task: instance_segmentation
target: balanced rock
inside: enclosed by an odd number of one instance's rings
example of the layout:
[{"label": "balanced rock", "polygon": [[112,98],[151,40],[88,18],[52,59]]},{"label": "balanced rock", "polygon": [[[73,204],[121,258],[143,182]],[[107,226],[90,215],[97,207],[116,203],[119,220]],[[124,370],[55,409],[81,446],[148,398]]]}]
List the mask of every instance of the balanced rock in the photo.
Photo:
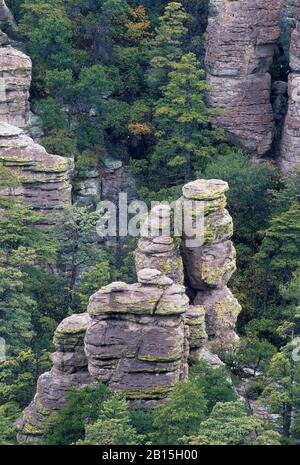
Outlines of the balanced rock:
[{"label": "balanced rock", "polygon": [[[205,181],[192,182],[183,188],[182,209],[189,209],[195,226],[199,222],[198,229],[194,231],[197,235],[197,242],[190,244],[185,231],[182,249],[186,275],[189,286],[195,290],[199,290],[209,288],[221,288],[226,285],[233,274],[236,270],[236,254],[235,249],[230,239],[233,234],[233,224],[232,219],[227,210],[223,208],[226,203],[225,193],[228,189],[228,184],[224,182],[215,180]],[[194,202],[191,206],[186,203],[192,201]],[[205,209],[201,205],[205,202]],[[198,220],[195,216],[199,216]]]},{"label": "balanced rock", "polygon": [[[138,283],[115,282],[98,290],[90,299],[87,314],[74,315],[64,320],[57,328],[54,339],[57,350],[53,356],[53,369],[39,378],[37,393],[31,405],[26,409],[18,422],[20,442],[40,442],[54,413],[60,410],[66,403],[70,389],[94,382],[104,382],[111,391],[124,391],[130,405],[137,400],[145,406],[154,406],[167,399],[177,383],[188,378],[188,361],[206,360],[212,367],[222,366],[222,362],[215,352],[219,345],[226,349],[236,340],[235,323],[241,308],[227,287],[227,283],[235,269],[235,250],[230,239],[233,232],[232,220],[226,209],[225,193],[228,189],[228,184],[217,180],[199,180],[184,187],[183,196],[177,204],[181,207],[187,203],[187,212],[195,226],[199,225],[196,216],[200,212],[202,219],[200,231],[203,240],[191,246],[184,236],[174,238],[175,222],[169,206],[155,207],[145,219],[136,256]],[[184,259],[184,275],[181,251]]]}]

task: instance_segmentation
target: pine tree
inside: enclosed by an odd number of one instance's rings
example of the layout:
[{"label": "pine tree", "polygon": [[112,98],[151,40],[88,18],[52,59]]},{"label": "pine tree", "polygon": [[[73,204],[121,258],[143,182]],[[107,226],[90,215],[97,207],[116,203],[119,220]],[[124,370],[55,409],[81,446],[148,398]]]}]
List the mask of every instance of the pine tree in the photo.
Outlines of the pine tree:
[{"label": "pine tree", "polygon": [[179,63],[172,63],[173,71],[168,74],[169,81],[163,89],[163,95],[157,102],[155,106],[154,121],[156,128],[157,143],[151,161],[152,170],[160,173],[160,177],[164,176],[172,183],[190,180],[195,169],[203,167],[205,163],[217,153],[217,149],[214,145],[223,135],[222,131],[210,127],[215,110],[209,109],[205,104],[204,94],[210,87],[204,79],[204,71],[199,68],[196,56],[191,52],[182,57]]},{"label": "pine tree", "polygon": [[274,356],[271,361],[267,376],[268,383],[262,394],[260,401],[266,405],[270,412],[279,415],[278,421],[283,437],[287,438],[290,437],[293,417],[296,413],[300,405],[300,369],[299,362],[295,362],[292,351],[292,347],[288,345],[279,353]]},{"label": "pine tree", "polygon": [[249,443],[248,436],[256,433],[256,430],[262,429],[262,422],[248,411],[246,405],[239,401],[234,402],[217,403],[208,419],[201,423],[198,435],[193,437],[185,437],[183,440],[193,445],[245,445]]},{"label": "pine tree", "polygon": [[151,54],[152,58],[150,62],[151,67],[150,69],[148,78],[150,86],[155,93],[159,93],[161,87],[166,84],[169,72],[172,70],[172,64],[179,61],[184,52],[183,42],[188,30],[185,26],[188,16],[184,10],[182,4],[178,2],[171,2],[165,7],[163,16],[159,18],[160,24],[156,31],[156,34],[151,49]]},{"label": "pine tree", "polygon": [[104,402],[99,418],[96,422],[86,427],[85,439],[77,444],[90,445],[137,445],[142,444],[143,436],[138,434],[132,425],[126,401],[123,396],[113,395],[112,397]]}]

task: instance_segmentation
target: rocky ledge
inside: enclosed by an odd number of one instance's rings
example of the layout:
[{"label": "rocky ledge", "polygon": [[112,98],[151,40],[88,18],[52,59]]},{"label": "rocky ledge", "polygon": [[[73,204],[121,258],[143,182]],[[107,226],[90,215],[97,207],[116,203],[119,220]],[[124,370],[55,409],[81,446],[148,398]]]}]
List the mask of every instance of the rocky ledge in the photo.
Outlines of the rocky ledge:
[{"label": "rocky ledge", "polygon": [[14,171],[19,178],[20,186],[14,189],[10,188],[1,191],[0,195],[20,200],[45,216],[44,220],[46,224],[53,222],[50,215],[71,204],[71,190],[70,175],[73,168],[73,160],[69,158],[48,154],[44,147],[36,143],[19,128],[8,124],[4,122],[0,122],[0,163]]}]

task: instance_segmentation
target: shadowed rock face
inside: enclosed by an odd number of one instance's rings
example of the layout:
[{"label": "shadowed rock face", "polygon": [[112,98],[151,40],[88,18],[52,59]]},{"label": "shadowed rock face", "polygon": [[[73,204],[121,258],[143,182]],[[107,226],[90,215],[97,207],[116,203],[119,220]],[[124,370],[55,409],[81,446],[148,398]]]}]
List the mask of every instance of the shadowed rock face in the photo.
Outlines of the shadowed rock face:
[{"label": "shadowed rock face", "polygon": [[279,162],[281,170],[284,174],[289,174],[296,168],[300,168],[300,83],[300,0],[294,0],[294,18],[296,22],[296,26],[291,35],[290,60],[291,73],[289,76],[288,91],[289,95],[288,110],[285,120],[281,149],[281,153]]},{"label": "shadowed rock face", "polygon": [[220,0],[211,2],[211,15],[207,32],[206,45],[206,57],[207,79],[211,85],[212,89],[208,96],[208,102],[213,107],[224,109],[222,116],[216,117],[216,125],[224,129],[231,141],[248,150],[256,156],[261,156],[270,150],[275,129],[272,108],[270,103],[271,85],[271,78],[268,72],[273,59],[275,44],[280,34],[280,17],[284,0],[274,0],[270,2],[263,0]]},{"label": "shadowed rock face", "polygon": [[[178,205],[188,204],[193,212],[204,212],[202,241],[193,248],[185,236],[180,247],[172,233],[165,233],[165,225],[176,224],[168,206],[154,207],[144,222],[136,255],[138,283],[130,285],[122,282],[115,282],[102,288],[90,298],[87,314],[71,316],[61,323],[55,333],[54,342],[57,350],[53,357],[53,369],[39,378],[36,397],[18,422],[19,442],[41,442],[46,428],[50,421],[50,414],[59,410],[66,404],[70,389],[94,382],[102,381],[113,391],[125,391],[129,403],[138,400],[148,406],[153,406],[167,398],[177,382],[188,378],[188,360],[195,361],[204,359],[214,367],[223,363],[214,352],[216,345],[228,346],[238,339],[234,329],[241,307],[226,286],[235,269],[235,251],[230,239],[233,233],[232,219],[225,208],[228,184],[218,180],[199,180],[184,186],[182,198],[178,201]],[[192,300],[187,295],[194,295]],[[184,281],[189,289],[183,286]]]}]

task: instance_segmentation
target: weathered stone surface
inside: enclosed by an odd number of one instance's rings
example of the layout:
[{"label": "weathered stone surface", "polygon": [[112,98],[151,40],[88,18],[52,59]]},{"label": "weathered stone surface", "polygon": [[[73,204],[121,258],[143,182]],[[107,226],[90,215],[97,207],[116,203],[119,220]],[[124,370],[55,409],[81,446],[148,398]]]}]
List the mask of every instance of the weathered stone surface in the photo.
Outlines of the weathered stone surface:
[{"label": "weathered stone surface", "polygon": [[45,148],[37,144],[19,128],[0,121],[0,162],[17,173],[20,179],[21,186],[15,190],[8,190],[0,193],[4,196],[10,196],[14,198],[18,198],[26,204],[43,214],[52,214],[63,208],[71,204],[71,192],[70,175],[73,168],[73,159],[48,154]]},{"label": "weathered stone surface", "polygon": [[[216,180],[204,181],[206,180],[199,180],[189,184],[183,188],[183,197],[181,201],[182,206],[185,210],[190,209],[189,215],[192,215],[197,242],[194,244],[189,242],[186,231],[184,230],[182,252],[184,263],[185,273],[188,285],[195,290],[205,290],[211,288],[222,288],[227,284],[233,274],[236,270],[236,251],[230,239],[233,234],[233,224],[232,219],[227,210],[223,209],[223,200],[219,201],[225,197],[224,193],[228,190],[228,184],[224,182]],[[206,205],[205,209],[201,208],[204,201]],[[201,216],[205,215],[201,224]],[[192,200],[192,207],[188,204]],[[196,217],[199,217],[196,222]],[[198,229],[195,228],[198,224]]]},{"label": "weathered stone surface", "polygon": [[138,279],[139,283],[143,284],[154,285],[160,287],[169,286],[173,284],[173,281],[169,278],[164,275],[159,271],[154,269],[142,269],[137,273],[138,275]]},{"label": "weathered stone surface", "polygon": [[53,367],[51,371],[40,376],[37,385],[37,392],[32,402],[24,411],[21,418],[17,421],[16,425],[19,432],[18,437],[19,442],[24,443],[39,443],[43,441],[43,436],[53,420],[53,416],[63,408],[67,403],[69,394],[71,390],[80,388],[95,381],[88,371],[88,361],[84,351],[84,338],[87,328],[90,324],[91,320],[88,314],[81,314],[68,317],[60,324],[55,333],[54,341],[57,351],[52,355]]},{"label": "weathered stone surface", "polygon": [[183,284],[184,280],[183,265],[179,250],[180,242],[171,237],[172,225],[172,220],[170,206],[162,205],[158,207],[154,207],[146,218],[141,229],[141,238],[138,243],[138,247],[135,253],[135,259],[136,269],[138,272],[144,269],[154,269],[159,271],[166,276],[172,279],[175,283]]},{"label": "weathered stone surface", "polygon": [[196,362],[201,360],[205,361],[213,368],[217,368],[225,366],[225,365],[218,356],[210,351],[207,347],[203,347],[203,348],[196,350],[192,351],[192,360]]},{"label": "weathered stone surface", "polygon": [[186,272],[190,286],[194,289],[201,290],[208,288],[221,288],[226,285],[236,270],[236,251],[231,241],[226,241],[224,242],[220,242],[198,248],[184,248],[184,259]]},{"label": "weathered stone surface", "polygon": [[235,329],[237,318],[241,310],[241,306],[231,292],[226,286],[221,289],[203,291],[198,293],[194,303],[198,305],[202,305],[205,309],[206,329],[211,343],[216,343],[225,346],[237,340]]},{"label": "weathered stone surface", "polygon": [[63,352],[72,352],[77,350],[77,348],[83,347],[83,343],[86,332],[92,321],[88,313],[82,314],[75,314],[63,320],[57,328],[54,335],[54,343],[58,351]]},{"label": "weathered stone surface", "polygon": [[0,93],[0,121],[23,128],[27,127],[30,119],[28,98],[31,81],[31,72],[32,66],[30,58],[23,53],[10,46],[0,48],[0,82],[1,86]]},{"label": "weathered stone surface", "polygon": [[288,111],[286,116],[284,125],[279,164],[281,170],[283,174],[287,174],[292,173],[293,170],[300,167],[300,82],[300,0],[295,0],[294,5],[294,17],[296,22],[296,26],[292,33],[291,39],[290,56],[290,65],[292,72],[289,76],[288,89],[289,100],[288,105]]},{"label": "weathered stone surface", "polygon": [[189,300],[185,293],[185,289],[182,285],[173,284],[165,290],[160,299],[156,308],[155,313],[157,315],[169,315],[176,314],[185,313],[188,307]]},{"label": "weathered stone surface", "polygon": [[231,140],[256,155],[261,156],[271,148],[275,127],[270,101],[271,85],[271,78],[268,71],[273,59],[275,45],[280,33],[280,18],[283,0],[274,0],[270,3],[263,0],[221,0],[212,4],[206,42],[206,57],[207,79],[212,88],[208,96],[208,101],[211,107],[223,109],[223,114],[215,118],[216,125],[224,129]]},{"label": "weathered stone surface", "polygon": [[191,182],[187,184],[183,187],[183,196],[188,200],[211,201],[216,200],[223,196],[229,189],[228,183],[220,180],[211,179],[213,180],[198,180]]},{"label": "weathered stone surface", "polygon": [[149,314],[153,314],[162,295],[163,291],[154,286],[143,286],[140,284],[129,285],[121,282],[115,282],[101,289],[91,297],[88,311],[91,316],[100,315],[107,313],[118,313]]},{"label": "weathered stone surface", "polygon": [[89,364],[89,370],[95,379],[105,382],[114,390],[125,390],[128,399],[140,398],[145,400],[165,398],[176,382],[183,377],[182,363],[185,356],[185,328],[183,316],[175,316],[164,317],[156,316],[145,318],[135,315],[130,318],[123,314],[118,320],[110,317],[104,320],[95,321],[87,331],[85,343]]},{"label": "weathered stone surface", "polygon": [[189,356],[190,360],[197,360],[197,354],[199,353],[199,349],[205,347],[208,339],[208,336],[206,331],[205,312],[205,308],[200,305],[190,305],[186,313],[186,324],[189,329],[188,337],[189,345]]}]

